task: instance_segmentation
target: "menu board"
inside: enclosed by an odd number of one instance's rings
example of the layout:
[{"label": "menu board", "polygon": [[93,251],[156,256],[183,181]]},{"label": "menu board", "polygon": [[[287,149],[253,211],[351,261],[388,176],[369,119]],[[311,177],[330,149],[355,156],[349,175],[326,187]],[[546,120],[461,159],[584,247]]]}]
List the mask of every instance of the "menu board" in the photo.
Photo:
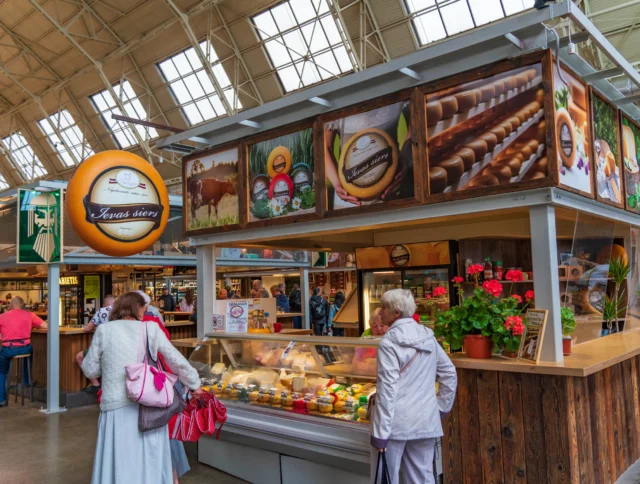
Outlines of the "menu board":
[{"label": "menu board", "polygon": [[619,138],[618,111],[597,94],[593,92],[592,99],[594,143],[594,152],[596,187],[596,196],[598,200],[622,206],[623,204],[622,171]]},{"label": "menu board", "polygon": [[544,310],[528,309],[525,318],[525,330],[521,338],[521,343],[519,351],[519,358],[525,360],[538,364],[540,359],[548,311]]},{"label": "menu board", "polygon": [[316,198],[314,180],[313,133],[312,127],[299,131],[248,145],[248,163],[250,210],[249,221],[256,221],[287,216],[315,213]]},{"label": "menu board", "polygon": [[185,193],[184,197],[185,203],[184,212],[186,232],[213,227],[239,224],[238,170],[239,148],[233,148],[186,161],[184,165]]},{"label": "menu board", "polygon": [[556,143],[561,184],[588,195],[592,195],[592,165],[589,158],[590,148],[590,129],[588,113],[588,99],[585,85],[579,80],[563,68],[559,71],[554,63],[553,68],[554,96],[555,117],[554,115]]},{"label": "menu board", "polygon": [[429,165],[428,175],[430,194],[458,192],[463,190],[494,187],[522,181],[548,177],[548,164],[545,145],[546,131],[543,107],[544,95],[541,64],[535,64],[504,72],[487,78],[471,81],[426,95],[428,149]]},{"label": "menu board", "polygon": [[621,135],[622,155],[624,170],[626,200],[624,204],[629,211],[640,212],[640,171],[638,161],[640,157],[640,130],[636,124],[631,121],[624,115],[621,116]]},{"label": "menu board", "polygon": [[365,205],[380,204],[392,200],[414,198],[413,162],[410,120],[410,102],[407,100],[324,123],[324,153],[327,188],[327,198],[328,210],[337,210]]}]

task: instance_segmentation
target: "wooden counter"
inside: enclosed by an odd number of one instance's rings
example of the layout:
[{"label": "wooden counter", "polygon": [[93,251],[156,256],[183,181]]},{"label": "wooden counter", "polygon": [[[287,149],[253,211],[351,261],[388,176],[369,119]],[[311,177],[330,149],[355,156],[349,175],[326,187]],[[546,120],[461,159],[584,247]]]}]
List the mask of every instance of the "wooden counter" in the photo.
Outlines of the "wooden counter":
[{"label": "wooden counter", "polygon": [[537,484],[545,482],[556,483],[612,484],[640,455],[640,333],[632,331],[609,336],[576,346],[572,355],[566,357],[564,363],[535,365],[495,358],[483,361],[471,360],[455,355],[452,359],[457,367],[458,379],[457,397],[451,413],[443,422],[443,470],[446,484],[468,483],[473,484],[496,482]]}]

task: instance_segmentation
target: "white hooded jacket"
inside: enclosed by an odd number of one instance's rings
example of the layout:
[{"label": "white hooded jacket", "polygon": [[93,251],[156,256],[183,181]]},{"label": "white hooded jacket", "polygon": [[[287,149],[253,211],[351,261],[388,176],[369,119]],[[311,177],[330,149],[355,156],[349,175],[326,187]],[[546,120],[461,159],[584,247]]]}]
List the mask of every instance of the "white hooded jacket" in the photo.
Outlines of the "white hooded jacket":
[{"label": "white hooded jacket", "polygon": [[[441,413],[447,413],[452,409],[457,387],[457,376],[455,367],[447,355],[437,342],[432,331],[417,323],[411,318],[403,318],[395,321],[380,342],[377,354],[377,375],[376,402],[373,408],[371,444],[377,448],[386,448],[388,440],[410,440],[441,437],[443,433],[441,421]],[[436,396],[435,380],[439,381],[439,390]]]}]

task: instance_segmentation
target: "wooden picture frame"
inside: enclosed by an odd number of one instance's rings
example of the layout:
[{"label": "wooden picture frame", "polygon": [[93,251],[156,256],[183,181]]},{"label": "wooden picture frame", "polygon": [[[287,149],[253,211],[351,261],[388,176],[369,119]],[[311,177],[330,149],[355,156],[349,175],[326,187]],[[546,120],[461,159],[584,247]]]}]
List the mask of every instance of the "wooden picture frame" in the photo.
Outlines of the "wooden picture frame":
[{"label": "wooden picture frame", "polygon": [[578,74],[565,64],[560,61],[560,68],[565,72],[574,78],[577,83],[583,87],[585,95],[587,106],[585,110],[588,127],[587,133],[591,139],[588,140],[589,148],[585,149],[585,153],[589,158],[589,173],[590,179],[589,184],[591,193],[570,186],[563,183],[560,175],[560,171],[562,163],[558,155],[558,148],[557,144],[558,134],[556,131],[556,119],[557,113],[555,107],[555,69],[557,69],[557,63],[552,55],[552,64],[551,87],[550,93],[552,97],[553,119],[552,124],[548,124],[548,132],[553,133],[555,151],[554,155],[558,178],[557,185],[563,189],[570,192],[582,195],[588,198],[595,199],[594,168],[594,162],[592,154],[592,147],[593,141],[592,137],[591,116],[592,109],[587,85]]},{"label": "wooden picture frame", "polygon": [[[426,161],[424,135],[420,123],[424,121],[424,107],[420,101],[420,94],[418,88],[413,88],[400,91],[375,99],[318,116],[317,135],[318,157],[321,161],[319,174],[320,180],[324,185],[321,216],[328,218],[346,216],[354,214],[384,211],[391,209],[418,205],[423,202],[423,195],[422,175]],[[407,173],[404,178],[413,176],[413,196],[403,199],[383,201],[379,203],[334,209],[329,210],[329,201],[325,153],[326,136],[325,125],[338,120],[361,114],[402,102],[407,102],[409,106],[409,123],[411,138],[411,152],[413,167],[413,174]]]},{"label": "wooden picture frame", "polygon": [[[242,155],[244,172],[242,192],[246,203],[243,208],[243,215],[245,222],[242,228],[253,228],[297,223],[316,220],[320,218],[322,212],[319,206],[318,190],[323,188],[323,184],[317,184],[321,180],[317,156],[316,123],[315,117],[294,123],[261,133],[244,139],[242,143]],[[249,179],[251,174],[249,157],[250,147],[261,142],[272,140],[287,135],[296,133],[310,128],[312,135],[312,148],[314,168],[313,173],[314,187],[316,194],[314,213],[307,213],[299,215],[288,215],[251,221],[250,215],[251,205],[251,190],[252,180]],[[293,159],[291,170],[293,168]]]},{"label": "wooden picture frame", "polygon": [[[243,225],[242,217],[244,200],[242,188],[243,170],[241,142],[233,141],[197,153],[186,156],[182,159],[182,188],[183,210],[183,232],[186,237],[212,234],[240,229]],[[234,149],[238,149],[237,174],[236,192],[238,196],[238,223],[221,226],[214,226],[193,230],[189,230],[190,214],[188,208],[188,199],[190,194],[188,166],[190,162],[197,159],[204,158],[220,153]]]},{"label": "wooden picture frame", "polygon": [[[548,107],[552,105],[552,96],[549,92],[551,83],[551,50],[535,52],[504,60],[479,68],[474,69],[448,78],[431,82],[419,87],[423,95],[423,101],[426,110],[429,96],[449,90],[453,92],[456,88],[485,79],[529,66],[540,66],[540,82],[545,93],[541,107],[543,111],[540,120],[548,124],[550,117]],[[516,181],[488,187],[471,189],[467,187],[459,191],[454,190],[436,193],[431,191],[431,165],[435,151],[430,145],[431,140],[428,132],[431,128],[427,126],[428,114],[426,114],[425,125],[426,140],[425,144],[427,161],[424,174],[425,186],[425,202],[429,203],[460,199],[472,198],[501,193],[544,187],[552,187],[555,182],[552,176],[552,160],[548,156],[551,140],[547,134],[545,141],[545,148],[546,154],[540,154],[538,160],[547,156],[548,163],[547,176],[533,179]],[[492,113],[497,104],[476,113],[480,115],[484,113]],[[451,126],[455,132],[455,127],[461,125],[465,120]],[[465,168],[465,172],[478,168]],[[510,98],[499,103],[509,101]],[[489,168],[488,164],[483,169]]]},{"label": "wooden picture frame", "polygon": [[518,359],[532,363],[539,364],[548,314],[548,310],[528,309],[525,318],[525,330],[521,338],[520,347],[518,353]]},{"label": "wooden picture frame", "polygon": [[[621,128],[619,118],[619,111],[617,107],[613,105],[601,94],[593,87],[589,85],[589,92],[591,140],[591,154],[593,161],[593,187],[595,196],[597,201],[619,208],[624,208],[626,198],[626,194],[624,182],[625,176],[622,159],[621,138]],[[619,175],[619,191],[621,199],[620,204],[614,201],[600,195],[598,188],[598,179],[599,159],[596,143],[597,139],[596,134],[596,115],[594,99],[608,106],[613,112],[613,124],[615,131],[615,140],[617,143],[616,149],[611,151],[615,158],[615,162]]]},{"label": "wooden picture frame", "polygon": [[[634,128],[640,135],[640,125],[620,111],[619,112],[619,119],[620,145],[622,166],[624,177],[624,208],[628,211],[636,214],[640,214],[640,191],[636,192],[636,184],[640,182],[640,171],[634,173],[632,172],[628,172],[624,160],[624,145],[625,141],[624,130],[624,121],[626,120],[632,129],[633,132]],[[636,151],[635,155],[636,159],[640,150],[640,146],[635,146]],[[630,203],[630,199],[635,194],[634,203]],[[636,164],[640,164],[640,160],[635,159]],[[630,179],[635,183],[629,183]]]}]

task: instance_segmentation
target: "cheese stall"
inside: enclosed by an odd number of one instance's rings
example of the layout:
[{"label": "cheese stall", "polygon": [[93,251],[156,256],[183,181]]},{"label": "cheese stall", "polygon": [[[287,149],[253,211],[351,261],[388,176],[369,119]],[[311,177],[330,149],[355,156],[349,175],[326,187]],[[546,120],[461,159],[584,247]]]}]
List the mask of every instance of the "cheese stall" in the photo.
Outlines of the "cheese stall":
[{"label": "cheese stall", "polygon": [[[223,181],[231,158],[240,188],[231,224],[201,228],[199,214],[185,209],[185,228],[199,260],[198,345],[191,358],[205,385],[228,401],[229,417],[222,440],[201,439],[198,459],[251,481],[294,483],[322,473],[335,479],[368,482],[368,425],[358,413],[373,390],[377,339],[298,337],[252,334],[250,323],[241,334],[215,333],[211,324],[215,302],[216,247],[260,247],[355,252],[358,287],[337,318],[357,334],[367,329],[382,293],[392,288],[408,288],[418,302],[420,323],[435,328],[458,370],[459,382],[455,408],[445,420],[441,451],[437,451],[437,469],[445,482],[614,482],[640,455],[638,419],[640,379],[637,300],[640,214],[635,190],[640,152],[640,110],[631,102],[619,102],[623,95],[577,53],[584,42],[592,42],[638,87],[640,76],[572,2],[564,2],[492,23],[389,62],[158,141],[161,147],[195,136],[207,138],[213,146],[184,157],[184,177]],[[480,291],[479,282],[504,299],[525,323],[519,333],[508,327],[506,340],[449,329],[460,322],[451,311]],[[466,336],[489,338],[488,354],[477,360],[471,356]],[[203,164],[207,171],[191,174],[195,164]],[[561,26],[571,29],[571,36],[558,34]],[[186,189],[184,208],[193,203]],[[262,464],[247,467],[247,458]]]}]

